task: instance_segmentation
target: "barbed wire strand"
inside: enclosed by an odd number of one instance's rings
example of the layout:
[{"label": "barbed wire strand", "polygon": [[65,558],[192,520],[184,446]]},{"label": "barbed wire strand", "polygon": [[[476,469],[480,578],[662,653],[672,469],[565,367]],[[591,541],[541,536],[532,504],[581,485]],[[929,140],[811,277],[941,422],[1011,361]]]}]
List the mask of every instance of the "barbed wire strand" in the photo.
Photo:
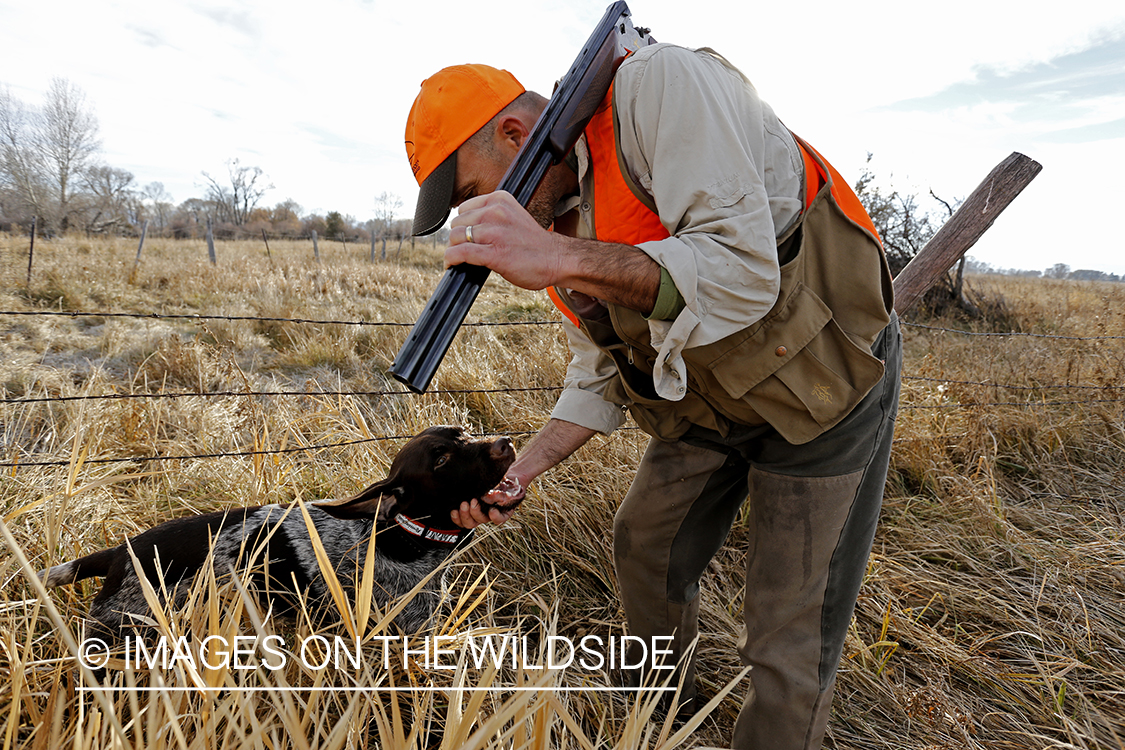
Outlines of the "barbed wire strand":
[{"label": "barbed wire strand", "polygon": [[0,403],[19,404],[98,400],[205,398],[238,397],[326,397],[359,396],[382,397],[389,396],[486,394],[555,391],[561,390],[563,386],[545,386],[539,387],[480,389],[456,389],[434,390],[419,395],[407,390],[341,391],[232,391],[106,394],[44,397],[1,398]]},{"label": "barbed wire strand", "polygon": [[[561,391],[563,386],[541,386],[536,387],[478,389],[440,389],[418,394],[404,390],[287,391],[224,391],[156,393],[122,393],[85,395],[0,398],[0,404],[23,404],[103,400],[208,398],[241,397],[374,397],[428,395],[459,395]],[[1028,386],[980,381],[975,381],[904,375],[901,380],[995,388],[1022,391],[1062,390],[1089,390],[1106,392],[1125,389],[1125,385],[1110,385],[1048,384]]]},{"label": "barbed wire strand", "polygon": [[970,336],[991,337],[1022,337],[1076,341],[1119,340],[1125,340],[1125,336],[1095,336],[1085,337],[1050,334],[1043,334],[1016,332],[979,332],[933,326],[916,323],[902,322],[903,326],[933,331],[953,333]]},{"label": "barbed wire strand", "polygon": [[[103,399],[217,397],[291,397],[392,396],[415,395],[403,390],[373,391],[235,391],[179,393],[108,394],[0,399],[0,403],[35,403]],[[413,324],[381,321],[352,321],[252,316],[230,316],[185,314],[39,311],[0,311],[0,315],[76,317],[118,317],[142,319],[220,320],[237,321],[282,322],[305,324],[403,327]],[[135,456],[84,460],[88,464],[139,463],[287,454],[333,449],[374,442],[410,439],[405,435],[372,437],[340,442],[276,449],[165,456]],[[1044,407],[1121,402],[1125,399],[1089,399],[1089,400],[916,404],[902,405],[899,410],[970,408],[1002,406],[1013,407]],[[1028,386],[916,376],[902,376],[907,380],[1031,391],[1076,389],[1119,390],[1125,386],[1091,386],[1064,384]],[[975,332],[909,323],[905,325],[927,330],[974,336],[1020,336],[1073,341],[1122,340],[1125,336],[1080,337],[1044,334]],[[452,389],[431,391],[429,395],[454,395],[549,391],[561,390],[558,386],[484,389]],[[0,468],[66,466],[72,462],[66,460],[0,462]],[[560,321],[508,321],[464,324],[473,326],[559,325]],[[518,436],[534,434],[534,431],[514,431],[494,434]]]},{"label": "barbed wire strand", "polygon": [[1008,384],[1003,384],[985,381],[975,381],[903,375],[902,380],[933,382],[945,384],[955,384],[997,388],[1013,390],[1059,390],[1076,389],[1105,391],[1125,389],[1125,385],[1106,385],[1050,384],[1027,386]]},{"label": "barbed wire strand", "polygon": [[[141,313],[78,311],[10,311],[0,311],[0,315],[28,316],[83,317],[106,317],[150,319],[211,320],[272,322],[284,322],[302,324],[406,327],[415,325],[407,322],[372,321],[270,317],[266,316]],[[1096,336],[1077,336],[1015,332],[981,332],[941,327],[902,321],[903,326],[933,331],[980,337],[1022,337],[1077,341],[1125,340],[1125,336],[1116,335]],[[468,327],[561,325],[563,321],[553,320],[537,321],[492,321],[463,323]]]},{"label": "barbed wire strand", "polygon": [[[209,459],[233,457],[249,457],[263,455],[276,455],[332,449],[368,443],[410,439],[413,435],[398,435],[362,438],[348,441],[287,448],[229,452],[220,452],[201,454],[186,454],[167,456],[140,456],[86,459],[81,462],[84,464],[139,463],[197,459]],[[70,459],[43,461],[12,461],[0,463],[0,468],[16,468],[34,466],[64,466],[73,463]],[[535,434],[535,431],[507,431],[505,432],[471,433],[474,437],[497,436],[521,436]]]},{"label": "barbed wire strand", "polygon": [[898,410],[923,409],[969,408],[1011,406],[1022,407],[1040,407],[1110,403],[1125,403],[1125,397],[1116,399],[1101,399],[1054,401],[974,402],[967,402],[944,404],[917,404],[901,405]]},{"label": "barbed wire strand", "polygon": [[[381,436],[334,443],[281,449],[174,455],[170,456],[139,456],[83,460],[84,464],[101,464],[134,462],[139,463],[163,461],[257,456],[317,451],[373,442],[407,439],[412,436]],[[1115,399],[1027,402],[990,402],[923,405],[904,405],[899,407],[899,411],[929,409],[975,408],[1000,406],[1023,407],[1043,407],[1108,403],[1125,403],[1125,398]],[[14,461],[0,462],[0,468],[16,468],[36,466],[63,466],[72,464],[70,459],[43,461]],[[492,435],[522,436],[536,434],[536,431],[509,431],[504,432],[472,433],[477,437]],[[638,430],[638,427],[627,427],[622,430]]]},{"label": "barbed wire strand", "polygon": [[[264,322],[282,322],[302,324],[364,326],[375,327],[411,327],[415,323],[378,321],[291,318],[260,316],[145,313],[99,312],[77,311],[73,312],[57,311],[0,311],[0,315],[25,316],[44,316],[77,318],[86,317],[183,320],[200,321],[214,320]],[[558,325],[561,321],[551,321],[504,321],[463,323],[462,327],[496,327],[530,325]]]}]

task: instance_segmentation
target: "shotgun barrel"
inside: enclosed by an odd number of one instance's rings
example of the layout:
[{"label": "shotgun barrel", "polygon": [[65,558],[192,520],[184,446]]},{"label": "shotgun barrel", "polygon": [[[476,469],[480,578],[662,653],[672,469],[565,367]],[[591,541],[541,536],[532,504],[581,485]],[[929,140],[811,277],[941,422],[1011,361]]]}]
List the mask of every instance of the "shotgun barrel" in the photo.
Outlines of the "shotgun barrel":
[{"label": "shotgun barrel", "polygon": [[[635,29],[629,20],[630,12],[626,2],[619,0],[610,6],[555,91],[522,147],[501,180],[498,189],[509,192],[526,208],[550,166],[561,161],[570,151],[607,93],[617,68],[627,53],[652,42],[646,29]],[[422,393],[427,389],[454,337],[490,273],[488,268],[464,264],[447,269],[393,362],[390,373],[412,391]]]}]

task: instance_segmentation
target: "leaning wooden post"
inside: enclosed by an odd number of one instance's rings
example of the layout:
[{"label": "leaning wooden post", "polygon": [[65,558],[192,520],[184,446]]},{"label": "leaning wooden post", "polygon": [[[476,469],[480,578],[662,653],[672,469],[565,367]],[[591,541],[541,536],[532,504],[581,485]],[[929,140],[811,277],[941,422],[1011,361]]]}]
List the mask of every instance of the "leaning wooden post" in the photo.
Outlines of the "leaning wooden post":
[{"label": "leaning wooden post", "polygon": [[1042,169],[1041,165],[1025,155],[1014,152],[993,170],[901,272],[894,280],[895,309],[901,315],[911,308],[939,277],[964,255],[992,224],[997,217]]},{"label": "leaning wooden post", "polygon": [[266,250],[267,250],[267,256],[272,264],[272,255],[268,243],[268,239],[264,228],[262,228],[261,231]]},{"label": "leaning wooden post", "polygon": [[27,272],[27,280],[26,284],[29,290],[30,288],[32,271],[34,248],[34,244],[36,232],[37,217],[33,217],[30,240],[28,265]]},{"label": "leaning wooden post", "polygon": [[318,238],[316,230],[312,230],[311,235],[313,244],[314,254],[314,258],[316,263],[320,264],[320,256],[318,244]]},{"label": "leaning wooden post", "polygon": [[208,216],[206,224],[206,238],[210,263],[213,265],[217,265],[217,260],[213,237],[212,224],[212,218]]}]

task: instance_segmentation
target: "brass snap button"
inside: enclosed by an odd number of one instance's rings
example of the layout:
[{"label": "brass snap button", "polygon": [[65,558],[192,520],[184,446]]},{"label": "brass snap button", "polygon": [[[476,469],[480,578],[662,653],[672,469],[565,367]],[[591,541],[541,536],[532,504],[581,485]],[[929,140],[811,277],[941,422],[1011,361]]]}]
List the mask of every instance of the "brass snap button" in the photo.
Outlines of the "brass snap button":
[{"label": "brass snap button", "polygon": [[781,357],[785,356],[788,352],[787,347],[783,346],[778,346],[775,351],[776,356]]}]

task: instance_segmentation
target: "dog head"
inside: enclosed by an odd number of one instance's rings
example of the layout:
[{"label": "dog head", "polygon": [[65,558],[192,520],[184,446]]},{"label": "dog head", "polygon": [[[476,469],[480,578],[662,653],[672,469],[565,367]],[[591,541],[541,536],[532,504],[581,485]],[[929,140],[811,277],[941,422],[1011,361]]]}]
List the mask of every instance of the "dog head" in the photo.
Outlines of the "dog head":
[{"label": "dog head", "polygon": [[428,428],[412,438],[399,452],[391,464],[387,478],[370,486],[353,497],[316,503],[317,507],[338,518],[372,518],[387,519],[399,513],[448,521],[450,512],[469,500],[482,497],[502,481],[516,454],[511,440],[505,436],[494,440],[472,440],[461,427],[436,426]]}]

